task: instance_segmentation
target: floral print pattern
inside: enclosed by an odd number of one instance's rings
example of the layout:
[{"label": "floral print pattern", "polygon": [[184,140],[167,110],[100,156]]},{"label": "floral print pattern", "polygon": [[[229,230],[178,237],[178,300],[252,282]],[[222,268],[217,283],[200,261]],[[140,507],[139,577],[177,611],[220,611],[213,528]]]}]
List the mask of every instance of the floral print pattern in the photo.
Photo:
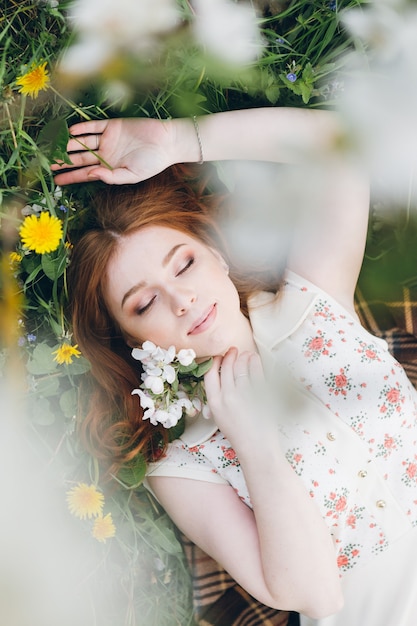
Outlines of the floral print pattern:
[{"label": "floral print pattern", "polygon": [[220,464],[223,469],[230,466],[241,467],[235,451],[231,446],[223,445],[219,447],[222,453],[218,458]]},{"label": "floral print pattern", "polygon": [[[296,291],[314,294],[307,313],[284,340],[270,349],[278,363],[283,362],[285,368],[320,408],[315,420],[310,410],[296,419],[281,414],[277,416],[286,458],[318,505],[333,537],[341,575],[387,548],[396,538],[417,524],[417,393],[409,381],[403,369],[388,352],[386,342],[373,336],[345,309],[311,284],[289,273],[283,291],[283,299],[287,292]],[[188,448],[179,440],[169,445],[169,462],[201,465],[209,472],[215,472],[233,487],[240,498],[250,506],[250,498],[236,453],[218,430],[204,445]],[[270,303],[272,319],[275,314],[274,304]]]},{"label": "floral print pattern", "polygon": [[349,543],[340,551],[337,560],[337,564],[341,571],[345,572],[353,568],[358,561],[360,554],[360,544]]},{"label": "floral print pattern", "polygon": [[287,460],[295,471],[297,475],[301,476],[303,472],[304,459],[298,448],[288,449],[285,456]]},{"label": "floral print pattern", "polygon": [[347,375],[350,366],[346,365],[345,367],[339,368],[338,372],[333,372],[327,377],[326,377],[324,382],[328,389],[330,394],[334,394],[336,396],[340,395],[345,398],[347,397],[349,391],[351,391],[354,386],[351,379]]},{"label": "floral print pattern", "polygon": [[332,339],[327,337],[327,335],[323,330],[318,330],[314,336],[307,338],[303,344],[303,348],[305,349],[304,356],[309,359],[309,362],[317,361],[322,356],[334,357],[335,353],[330,351],[333,344]]}]

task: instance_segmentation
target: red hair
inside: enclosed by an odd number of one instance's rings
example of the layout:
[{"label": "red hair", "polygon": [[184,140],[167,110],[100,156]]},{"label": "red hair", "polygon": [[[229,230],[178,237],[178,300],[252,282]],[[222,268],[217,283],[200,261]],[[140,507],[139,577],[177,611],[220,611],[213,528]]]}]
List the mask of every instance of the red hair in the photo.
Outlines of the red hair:
[{"label": "red hair", "polygon": [[74,247],[69,273],[69,286],[74,337],[84,356],[91,362],[91,376],[88,383],[88,394],[84,393],[82,399],[86,412],[79,426],[81,437],[87,448],[106,465],[108,471],[115,473],[120,466],[142,452],[147,460],[152,458],[155,435],[159,434],[161,443],[167,443],[166,428],[153,426],[143,419],[137,396],[131,396],[131,391],[141,383],[139,363],[131,358],[131,349],[127,346],[120,329],[110,315],[104,299],[107,266],[120,243],[120,239],[146,226],[153,225],[173,227],[219,250],[231,265],[230,275],[240,294],[242,310],[247,315],[247,296],[259,289],[278,289],[278,278],[272,285],[268,278],[252,277],[249,281],[241,277],[228,258],[226,247],[218,228],[217,221],[220,210],[225,210],[224,194],[207,192],[207,180],[192,178],[194,167],[175,166],[140,184],[105,188],[97,197],[96,226],[84,234]]}]

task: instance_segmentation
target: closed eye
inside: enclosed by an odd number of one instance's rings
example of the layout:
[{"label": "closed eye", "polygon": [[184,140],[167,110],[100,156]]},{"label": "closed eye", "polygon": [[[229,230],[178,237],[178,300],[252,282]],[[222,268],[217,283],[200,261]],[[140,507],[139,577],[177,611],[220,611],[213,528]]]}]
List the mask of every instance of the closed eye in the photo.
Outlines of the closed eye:
[{"label": "closed eye", "polygon": [[193,264],[195,260],[194,257],[190,257],[186,263],[184,267],[183,266],[179,272],[177,272],[176,276],[179,276],[188,270]]},{"label": "closed eye", "polygon": [[156,298],[156,296],[153,296],[153,297],[145,306],[138,308],[135,309],[135,313],[140,316],[141,315],[142,315],[148,311],[151,307]]}]

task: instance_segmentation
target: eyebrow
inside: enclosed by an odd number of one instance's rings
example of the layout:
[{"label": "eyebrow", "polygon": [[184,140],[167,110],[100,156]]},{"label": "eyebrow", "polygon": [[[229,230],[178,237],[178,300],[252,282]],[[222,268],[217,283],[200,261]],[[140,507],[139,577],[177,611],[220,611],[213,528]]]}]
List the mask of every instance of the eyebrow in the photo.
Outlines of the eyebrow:
[{"label": "eyebrow", "polygon": [[[121,302],[121,307],[122,309],[127,299],[133,295],[143,287],[147,285],[145,281],[140,281],[140,282],[132,286],[124,295]],[[163,259],[162,262],[162,267],[166,267],[166,266],[170,261],[180,247],[187,245],[186,243],[180,243],[171,248]]]}]

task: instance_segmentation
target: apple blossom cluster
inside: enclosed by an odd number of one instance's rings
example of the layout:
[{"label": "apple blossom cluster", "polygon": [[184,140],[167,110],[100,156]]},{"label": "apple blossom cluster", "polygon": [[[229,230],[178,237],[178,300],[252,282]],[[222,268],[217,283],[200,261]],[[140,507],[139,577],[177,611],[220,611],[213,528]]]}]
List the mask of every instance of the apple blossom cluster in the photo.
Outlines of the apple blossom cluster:
[{"label": "apple blossom cluster", "polygon": [[211,417],[207,402],[202,377],[211,365],[211,359],[200,364],[195,361],[196,353],[191,349],[182,349],[177,352],[175,347],[171,346],[166,350],[149,341],[145,341],[140,348],[133,348],[132,357],[142,363],[143,371],[141,375],[142,383],[139,388],[133,390],[131,395],[138,395],[141,406],[144,410],[143,420],[149,419],[151,424],[156,425],[160,423],[166,428],[175,427],[184,414],[192,417],[201,412],[205,418]]}]

